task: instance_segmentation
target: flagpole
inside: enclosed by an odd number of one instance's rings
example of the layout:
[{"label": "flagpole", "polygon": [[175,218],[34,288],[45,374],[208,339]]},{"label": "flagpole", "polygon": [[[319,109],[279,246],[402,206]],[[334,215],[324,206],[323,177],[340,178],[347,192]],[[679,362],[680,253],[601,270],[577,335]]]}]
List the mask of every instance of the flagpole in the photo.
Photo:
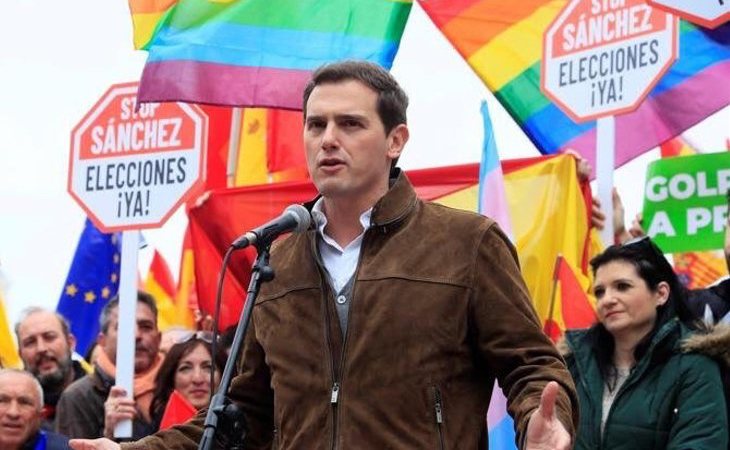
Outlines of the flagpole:
[{"label": "flagpole", "polygon": [[[125,230],[122,237],[121,264],[119,288],[118,324],[115,385],[124,388],[129,399],[134,399],[134,376],[135,338],[137,298],[137,269],[140,240],[140,233],[138,229]],[[118,422],[114,429],[114,438],[130,438],[132,434],[132,420],[128,419]]]},{"label": "flagpole", "polygon": [[558,276],[558,272],[560,265],[560,261],[563,255],[558,254],[556,258],[553,275],[553,283],[550,301],[548,317],[545,326],[545,330],[544,330],[548,337],[552,339],[551,334],[552,333],[554,309],[557,291]]},{"label": "flagpole", "polygon": [[241,107],[234,107],[232,111],[227,162],[227,186],[231,187],[235,185],[236,170],[238,163],[238,154],[240,146],[241,130],[241,126],[243,110]]},{"label": "flagpole", "polygon": [[598,196],[605,216],[605,222],[601,235],[603,242],[606,247],[613,245],[615,240],[613,222],[613,176],[615,161],[615,119],[613,115],[598,118],[596,122],[596,166]]}]

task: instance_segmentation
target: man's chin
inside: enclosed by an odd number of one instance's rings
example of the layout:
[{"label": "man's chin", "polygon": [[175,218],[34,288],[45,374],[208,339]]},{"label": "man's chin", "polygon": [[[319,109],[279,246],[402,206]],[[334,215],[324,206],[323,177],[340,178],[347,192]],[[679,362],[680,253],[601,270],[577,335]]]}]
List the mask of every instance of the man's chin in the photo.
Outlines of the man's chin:
[{"label": "man's chin", "polygon": [[150,369],[152,365],[152,361],[147,358],[142,359],[135,359],[135,363],[134,367],[135,373],[143,373]]},{"label": "man's chin", "polygon": [[65,380],[64,374],[59,369],[54,370],[38,374],[37,378],[40,383],[45,389],[54,388],[62,385]]}]

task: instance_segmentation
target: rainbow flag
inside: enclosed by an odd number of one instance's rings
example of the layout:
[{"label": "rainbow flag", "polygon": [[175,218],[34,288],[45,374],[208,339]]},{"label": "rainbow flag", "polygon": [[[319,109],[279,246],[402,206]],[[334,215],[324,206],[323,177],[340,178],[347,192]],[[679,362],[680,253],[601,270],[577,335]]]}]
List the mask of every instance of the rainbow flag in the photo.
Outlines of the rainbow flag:
[{"label": "rainbow flag", "polygon": [[[498,99],[543,154],[553,154],[569,148],[577,150],[595,166],[596,121],[576,124],[540,91],[540,69],[545,31],[566,4],[567,0],[421,0],[420,5]],[[616,167],[676,135],[730,103],[730,22],[711,31],[683,21],[680,26],[680,56],[636,111],[616,116]]]},{"label": "rainbow flag", "polygon": [[129,6],[132,17],[133,31],[133,40],[135,49],[146,49],[151,39],[155,33],[157,26],[163,16],[178,0],[129,0]]},{"label": "rainbow flag", "polygon": [[[398,49],[402,33],[412,5],[411,0],[354,0],[345,2],[330,0],[181,0],[160,15],[151,38],[144,46],[150,53],[142,75],[138,96],[139,102],[178,101],[234,106],[257,106],[301,109],[301,92],[312,70],[324,63],[347,58],[368,60],[389,68]],[[130,0],[135,4],[142,0]]]},{"label": "rainbow flag", "polygon": [[693,155],[698,153],[682,136],[677,136],[660,144],[660,151],[662,159],[671,157]]}]

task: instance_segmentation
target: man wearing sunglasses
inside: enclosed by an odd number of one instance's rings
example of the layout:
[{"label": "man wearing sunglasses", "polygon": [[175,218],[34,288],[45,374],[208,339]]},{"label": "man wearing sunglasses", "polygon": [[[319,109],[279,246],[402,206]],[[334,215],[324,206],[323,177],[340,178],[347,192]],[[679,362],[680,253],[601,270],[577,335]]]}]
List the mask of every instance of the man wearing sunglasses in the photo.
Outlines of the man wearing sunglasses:
[{"label": "man wearing sunglasses", "polygon": [[[577,416],[577,400],[573,384],[562,359],[542,331],[519,271],[515,250],[491,219],[419,200],[407,177],[395,165],[410,135],[406,120],[407,96],[389,72],[369,62],[341,62],[318,68],[304,91],[304,142],[310,175],[321,196],[308,205],[317,224],[307,232],[288,237],[273,247],[270,261],[277,278],[264,285],[258,297],[242,355],[241,369],[228,395],[243,408],[250,431],[243,444],[245,448],[310,449],[452,449],[485,448],[488,439],[486,417],[494,380],[498,379],[507,396],[509,409],[515,420],[518,446],[522,449],[569,450]],[[201,432],[202,414],[188,424],[122,447],[137,449],[194,448]],[[113,448],[107,441],[85,442],[73,442],[74,449]]]}]

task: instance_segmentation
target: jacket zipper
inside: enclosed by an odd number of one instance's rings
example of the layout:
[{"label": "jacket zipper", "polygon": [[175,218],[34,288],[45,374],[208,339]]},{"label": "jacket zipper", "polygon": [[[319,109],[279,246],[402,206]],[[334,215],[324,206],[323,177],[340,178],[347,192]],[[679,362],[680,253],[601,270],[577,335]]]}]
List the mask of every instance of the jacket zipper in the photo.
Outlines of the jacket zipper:
[{"label": "jacket zipper", "polygon": [[[333,383],[331,395],[331,403],[333,406],[334,421],[333,430],[332,449],[335,450],[337,447],[337,437],[339,418],[339,413],[338,402],[341,388],[342,376],[344,369],[345,357],[348,339],[350,333],[351,325],[350,321],[354,304],[354,295],[357,283],[357,277],[362,259],[362,252],[365,246],[368,230],[366,230],[361,244],[360,253],[358,256],[358,261],[353,275],[355,278],[352,285],[350,303],[347,313],[347,329],[343,337],[340,359],[339,370],[339,374],[335,379],[333,376]],[[328,323],[327,331],[329,335],[330,328]]]},{"label": "jacket zipper", "polygon": [[[337,447],[337,440],[339,416],[339,410],[338,405],[341,387],[341,377],[343,370],[346,346],[349,335],[351,312],[354,302],[354,295],[357,279],[362,258],[362,251],[364,247],[368,230],[366,230],[361,245],[360,253],[354,274],[355,279],[352,286],[350,304],[348,309],[347,330],[343,337],[339,370],[339,374],[335,373],[331,349],[330,322],[327,307],[323,309],[325,318],[324,323],[326,341],[330,367],[333,380],[331,390],[330,403],[332,407],[333,421],[332,438],[331,449],[335,450]],[[332,289],[324,278],[322,271],[323,267],[320,267],[320,289],[322,293],[326,292],[325,287],[326,285],[328,290]],[[321,260],[317,246],[317,238],[313,239],[313,250],[317,256],[317,260],[321,264]],[[325,295],[324,302],[329,300]]]},{"label": "jacket zipper", "polygon": [[311,241],[311,249],[316,259],[320,276],[320,289],[323,299],[322,309],[323,313],[323,325],[326,344],[326,350],[328,355],[327,362],[330,368],[332,382],[330,403],[332,410],[333,424],[331,448],[335,448],[337,429],[337,403],[339,395],[339,382],[334,367],[331,346],[330,323],[328,309],[326,303],[328,301],[327,294],[329,287],[324,277],[321,257],[318,248],[318,237],[316,231]]},{"label": "jacket zipper", "polygon": [[440,446],[440,450],[445,450],[445,447],[443,431],[443,405],[439,388],[436,386],[433,387],[434,395],[434,409],[437,428]]}]

